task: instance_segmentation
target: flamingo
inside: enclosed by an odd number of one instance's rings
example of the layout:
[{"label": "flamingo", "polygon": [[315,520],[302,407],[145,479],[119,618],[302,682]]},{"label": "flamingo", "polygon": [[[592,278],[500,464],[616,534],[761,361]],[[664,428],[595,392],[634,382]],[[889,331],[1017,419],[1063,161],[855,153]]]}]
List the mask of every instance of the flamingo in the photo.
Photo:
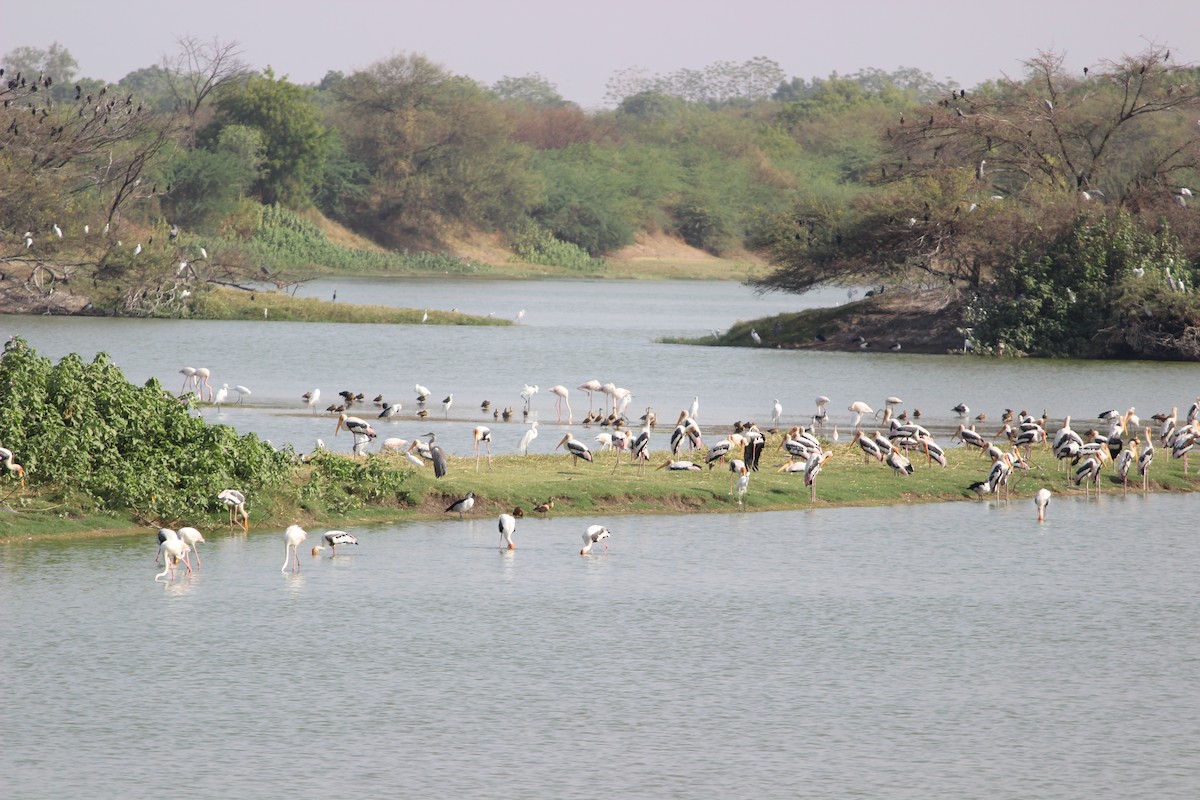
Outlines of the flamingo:
[{"label": "flamingo", "polygon": [[184,375],[184,381],[181,390],[181,394],[187,391],[187,388],[190,383],[194,384],[195,380],[196,368],[192,367],[186,367],[179,370],[180,374]]},{"label": "flamingo", "polygon": [[602,384],[596,379],[590,379],[579,386],[578,389],[587,392],[589,399],[589,416],[592,412],[592,408],[593,392],[602,391],[603,384]]},{"label": "flamingo", "polygon": [[19,476],[21,487],[24,488],[24,467],[20,464],[14,461],[15,456],[11,449],[0,447],[0,461],[5,469],[10,472],[14,472]]},{"label": "flamingo", "polygon": [[208,387],[208,398],[210,402],[213,398],[213,388],[210,382],[211,372],[209,368],[204,367],[195,368],[194,381],[201,401],[204,400],[202,387]]},{"label": "flamingo", "polygon": [[473,492],[468,492],[466,496],[454,501],[445,509],[445,513],[458,513],[461,520],[464,514],[471,511],[475,504],[475,496]]},{"label": "flamingo", "polygon": [[195,554],[198,567],[203,566],[198,552],[197,544],[206,542],[203,536],[195,527],[181,527],[177,532],[180,539],[189,546],[190,550]]},{"label": "flamingo", "polygon": [[155,576],[154,580],[158,581],[169,574],[172,579],[176,576],[174,567],[179,561],[184,560],[190,573],[191,569],[186,561],[187,545],[177,535],[173,538],[166,538],[160,543],[159,554],[164,559],[164,571]]},{"label": "flamingo", "polygon": [[535,419],[531,424],[530,429],[522,437],[518,446],[518,452],[522,455],[528,455],[528,449],[530,445],[538,435],[537,429],[538,423]]},{"label": "flamingo", "polygon": [[1046,509],[1050,501],[1052,495],[1049,489],[1045,488],[1040,488],[1036,494],[1034,500],[1038,515],[1038,522],[1044,522]]},{"label": "flamingo", "polygon": [[161,546],[167,539],[180,539],[178,532],[171,528],[159,528],[157,535],[157,540],[159,547],[154,563],[159,563],[163,553]]},{"label": "flamingo", "polygon": [[559,398],[555,401],[555,406],[557,414],[557,421],[561,423],[561,416],[562,404],[566,404],[568,415],[568,424],[573,423],[573,413],[569,401],[569,391],[564,385],[556,385],[551,387],[548,391]]},{"label": "flamingo", "polygon": [[286,572],[290,560],[292,564],[292,571],[294,575],[299,571],[298,550],[299,545],[307,538],[307,533],[303,528],[298,525],[292,524],[284,531],[285,555],[285,561],[281,568],[281,572]]},{"label": "flamingo", "polygon": [[814,425],[823,425],[827,418],[828,413],[826,407],[830,401],[830,398],[822,395],[815,399],[817,410],[813,417],[813,421]]},{"label": "flamingo", "polygon": [[583,535],[584,546],[579,553],[586,556],[597,542],[602,543],[607,553],[608,547],[606,540],[612,535],[606,527],[599,525],[591,525],[586,530]]},{"label": "flamingo", "polygon": [[305,393],[302,397],[315,415],[321,395],[319,387]]},{"label": "flamingo", "polygon": [[500,546],[503,549],[513,550],[515,548],[512,537],[516,528],[516,518],[511,514],[503,513],[499,515],[498,528],[501,537]]},{"label": "flamingo", "polygon": [[248,532],[248,515],[245,508],[245,497],[243,493],[235,489],[225,489],[218,494],[218,499],[224,503],[229,510],[229,523],[231,528],[237,521],[240,521],[244,530]]},{"label": "flamingo", "polygon": [[538,385],[528,385],[526,384],[520,394],[524,405],[524,414],[528,415],[530,408],[530,403],[533,396],[538,393],[539,389]]},{"label": "flamingo", "polygon": [[861,422],[862,416],[868,413],[874,413],[870,406],[862,401],[856,401],[848,407],[848,410],[856,415],[851,427],[858,428]]},{"label": "flamingo", "polygon": [[480,461],[480,442],[484,444],[486,451],[488,465],[490,471],[492,468],[492,464],[490,448],[491,438],[491,433],[490,428],[483,426],[476,426],[473,431],[476,460],[476,467],[478,472]]},{"label": "flamingo", "polygon": [[[332,530],[325,533],[323,537],[331,553],[331,557],[336,555],[336,546],[341,545],[359,545],[356,537],[342,530]],[[316,556],[327,547],[315,546],[312,550],[312,555]]]}]

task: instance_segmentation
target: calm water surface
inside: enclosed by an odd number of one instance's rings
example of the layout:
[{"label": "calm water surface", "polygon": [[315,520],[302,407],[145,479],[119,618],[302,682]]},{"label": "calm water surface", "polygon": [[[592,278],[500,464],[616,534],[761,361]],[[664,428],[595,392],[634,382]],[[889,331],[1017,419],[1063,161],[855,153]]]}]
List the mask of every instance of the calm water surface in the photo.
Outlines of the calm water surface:
[{"label": "calm water surface", "polygon": [[[107,352],[134,382],[157,378],[171,391],[182,389],[181,366],[209,366],[215,386],[244,384],[253,390],[248,407],[202,408],[205,417],[308,452],[319,437],[335,449],[350,450],[349,438],[332,439],[334,420],[306,413],[299,396],[314,388],[322,389],[322,409],[344,389],[406,405],[400,419],[378,425],[380,437],[413,438],[434,429],[442,446],[453,455],[472,452],[471,428],[482,421],[494,426],[494,451],[512,452],[523,433],[520,392],[526,384],[539,386],[530,414],[549,427],[532,449],[548,452],[558,440],[551,385],[567,385],[577,424],[587,410],[588,396],[575,388],[592,377],[632,390],[634,418],[651,406],[668,421],[698,397],[702,425],[724,427],[736,420],[766,421],[777,397],[784,407],[783,424],[811,421],[816,395],[830,396],[831,422],[850,425],[849,403],[862,399],[878,409],[887,395],[900,395],[906,408],[922,410],[925,424],[944,433],[957,421],[950,409],[960,401],[991,418],[981,428],[992,429],[1004,408],[1073,416],[1081,430],[1103,409],[1136,407],[1143,418],[1176,405],[1186,409],[1200,392],[1200,368],[1193,364],[969,359],[887,352],[817,353],[756,348],[710,348],[659,344],[661,336],[700,336],[733,323],[795,309],[845,301],[845,293],[834,289],[806,296],[756,295],[741,284],[625,281],[401,282],[339,280],[307,283],[301,293],[353,302],[486,313],[509,318],[526,309],[521,325],[509,328],[10,317],[0,317],[1,332],[24,335],[40,353],[55,359],[71,352]],[[516,410],[515,423],[497,423],[478,409],[483,400]],[[431,389],[430,419],[417,420],[414,387],[418,382]],[[440,399],[452,393],[456,399],[449,416],[442,415]],[[357,413],[368,417],[377,412],[368,405]]]},{"label": "calm water surface", "polygon": [[[779,513],[611,518],[612,552],[580,558],[581,519],[522,520],[515,552],[499,552],[493,518],[356,529],[362,543],[333,559],[304,557],[299,576],[284,575],[280,531],[237,536],[210,530],[198,574],[156,584],[153,537],[0,545],[0,672],[7,688],[0,710],[0,796],[7,797],[596,797],[1195,798],[1200,792],[1200,607],[1192,496],[1106,497],[1099,501],[1054,500],[1048,523],[1038,526],[1029,501]],[[399,422],[379,424],[381,436],[412,437],[433,428],[450,452],[468,453],[481,399],[518,408],[525,383],[541,385],[532,414],[555,429],[549,385],[613,380],[668,418],[699,396],[704,425],[765,418],[778,397],[787,423],[807,419],[817,393],[830,395],[833,418],[845,426],[849,402],[898,394],[933,425],[953,425],[949,409],[961,400],[995,419],[1007,407],[1076,415],[1081,429],[1103,408],[1136,406],[1142,415],[1190,403],[1200,389],[1195,365],[993,361],[888,353],[831,354],[660,345],[663,335],[700,335],[748,319],[845,297],[756,297],[736,283],[563,282],[482,284],[341,282],[308,284],[303,291],[342,300],[525,316],[520,326],[503,329],[5,317],[4,332],[24,336],[45,356],[107,351],[130,378],[180,389],[180,366],[209,366],[216,382],[251,386],[250,406],[201,410],[206,418],[307,450],[318,436],[340,450],[330,417],[305,413],[298,396],[312,388],[382,393],[409,406]],[[415,382],[457,399],[449,419],[412,417]],[[495,424],[495,452],[511,452],[525,426]],[[557,438],[551,429],[533,449],[549,452]],[[588,399],[572,391],[577,420]]]},{"label": "calm water surface", "polygon": [[0,769],[7,797],[545,797],[1195,798],[1200,789],[1198,544],[1191,496],[1055,500],[1046,523],[1038,526],[1029,501],[780,513],[612,518],[611,552],[580,557],[581,519],[521,520],[513,552],[500,552],[493,518],[356,529],[361,544],[332,558],[303,555],[300,575],[283,574],[280,533],[210,534],[198,574],[155,584],[154,537],[0,545],[0,665],[7,689],[0,719]]}]

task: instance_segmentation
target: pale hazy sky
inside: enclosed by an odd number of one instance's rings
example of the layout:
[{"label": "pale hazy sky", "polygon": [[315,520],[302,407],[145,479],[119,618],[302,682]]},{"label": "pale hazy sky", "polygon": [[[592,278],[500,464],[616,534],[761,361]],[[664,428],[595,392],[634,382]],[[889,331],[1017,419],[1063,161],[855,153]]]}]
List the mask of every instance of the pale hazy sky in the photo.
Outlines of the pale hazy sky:
[{"label": "pale hazy sky", "polygon": [[1020,75],[1020,61],[1048,48],[1063,51],[1071,68],[1142,51],[1148,41],[1170,45],[1176,63],[1200,62],[1200,0],[1010,0],[1006,2],[866,0],[685,0],[666,2],[659,0],[390,0],[91,0],[0,0],[0,56],[18,45],[45,48],[57,40],[79,61],[81,76],[116,82],[132,70],[159,63],[164,53],[177,53],[176,38],[184,35],[240,42],[245,60],[259,69],[267,66],[299,83],[317,82],[329,69],[349,72],[395,54],[419,53],[450,70],[490,85],[502,77],[541,73],[566,98],[589,108],[602,106],[606,82],[619,70],[639,66],[656,75],[703,67],[715,61],[741,62],[760,55],[776,61],[789,77],[824,77],[835,71],[845,75],[864,68],[914,67],[967,87],[1003,74]]}]

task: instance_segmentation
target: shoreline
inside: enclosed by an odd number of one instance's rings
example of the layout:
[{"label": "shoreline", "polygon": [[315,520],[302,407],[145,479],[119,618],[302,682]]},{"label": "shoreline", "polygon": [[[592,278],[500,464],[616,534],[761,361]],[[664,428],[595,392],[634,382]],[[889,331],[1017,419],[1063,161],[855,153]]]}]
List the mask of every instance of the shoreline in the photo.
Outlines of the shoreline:
[{"label": "shoreline", "polygon": [[[521,506],[527,518],[537,517],[532,506],[551,497],[555,504],[549,516],[581,517],[726,514],[910,505],[950,502],[994,502],[1000,495],[975,496],[969,484],[985,478],[991,465],[975,451],[956,448],[947,452],[947,467],[929,466],[914,456],[915,473],[902,477],[880,462],[867,463],[854,445],[839,445],[817,481],[817,500],[813,502],[801,475],[776,471],[785,460],[772,446],[777,440],[768,443],[759,472],[752,473],[746,507],[739,507],[729,491],[730,473],[723,463],[710,471],[672,473],[655,468],[666,460],[667,452],[655,453],[642,479],[636,475],[636,466],[614,475],[611,453],[597,453],[595,463],[573,466],[565,455],[497,456],[493,470],[475,473],[471,457],[450,457],[450,474],[438,481],[429,470],[413,470],[397,460],[388,465],[412,471],[411,495],[421,499],[413,504],[379,503],[341,512],[298,508],[294,514],[279,513],[263,518],[250,503],[253,532],[277,532],[293,523],[315,528],[340,528],[452,519],[443,509],[470,490],[477,495],[472,519],[488,519]],[[1030,502],[1038,488],[1049,487],[1055,497],[1092,496],[1097,492],[1067,484],[1067,477],[1048,450],[1038,450],[1030,457],[1031,469],[1017,477],[1007,502]],[[154,534],[158,527],[129,521],[128,525],[44,531],[0,533],[0,545]],[[1150,488],[1143,493],[1140,478],[1134,477],[1128,487],[1129,494],[1190,493],[1200,488],[1200,474],[1183,474],[1183,464],[1161,448],[1150,471]],[[1102,495],[1122,491],[1110,462],[1101,474]],[[224,520],[208,519],[182,522],[215,533],[225,526]],[[264,503],[278,508],[278,498],[264,498]],[[38,513],[33,507],[15,513]],[[13,520],[0,519],[0,529]],[[373,458],[390,459],[387,455],[371,454]]]}]

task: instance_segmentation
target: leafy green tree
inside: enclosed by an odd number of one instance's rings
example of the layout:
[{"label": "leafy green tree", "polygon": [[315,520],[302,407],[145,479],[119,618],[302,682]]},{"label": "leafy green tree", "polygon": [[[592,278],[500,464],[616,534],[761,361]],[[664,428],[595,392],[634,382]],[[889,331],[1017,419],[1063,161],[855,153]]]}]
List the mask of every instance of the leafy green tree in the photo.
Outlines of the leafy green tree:
[{"label": "leafy green tree", "polygon": [[57,42],[53,42],[47,49],[25,46],[15,48],[4,55],[4,64],[6,68],[6,80],[18,74],[31,86],[48,77],[52,80],[49,85],[40,85],[40,89],[56,102],[63,102],[74,98],[74,87],[79,65],[68,49]]},{"label": "leafy green tree", "polygon": [[502,100],[541,107],[556,107],[568,104],[559,93],[556,86],[538,73],[517,77],[505,76],[492,85],[492,91]]},{"label": "leafy green tree", "polygon": [[277,79],[269,68],[261,75],[250,75],[244,82],[226,84],[216,100],[217,113],[214,122],[205,130],[202,138],[207,142],[219,137],[222,130],[229,125],[243,125],[256,129],[262,135],[263,149],[262,175],[256,186],[264,202],[305,203],[321,175],[324,161],[329,151],[329,133],[307,100],[308,91],[284,78]]},{"label": "leafy green tree", "polygon": [[452,75],[420,55],[393,57],[349,76],[339,88],[339,118],[348,154],[371,171],[372,179],[364,199],[349,206],[383,238],[392,241],[403,235],[436,236],[451,226],[471,225],[504,229],[519,222],[540,193],[537,177],[530,171],[528,149],[513,142],[507,118],[498,105],[476,82]]}]

